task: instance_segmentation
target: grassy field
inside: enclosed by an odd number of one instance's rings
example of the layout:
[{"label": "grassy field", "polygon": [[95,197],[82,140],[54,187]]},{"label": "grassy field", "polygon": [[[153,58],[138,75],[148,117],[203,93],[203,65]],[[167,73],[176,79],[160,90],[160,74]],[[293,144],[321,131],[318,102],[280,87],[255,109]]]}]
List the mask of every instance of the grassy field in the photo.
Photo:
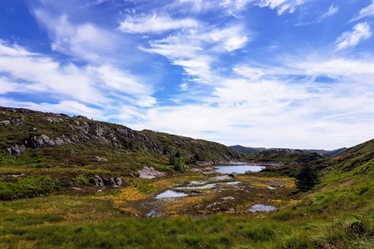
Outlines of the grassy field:
[{"label": "grassy field", "polygon": [[[207,141],[148,131],[137,132],[122,126],[99,122],[79,117],[70,118],[63,115],[47,114],[28,110],[3,108],[0,114],[0,120],[10,121],[11,125],[0,125],[0,248],[163,248],[254,248],[287,249],[291,248],[354,249],[365,249],[374,248],[374,139],[331,157],[291,150],[271,150],[258,155],[234,152],[225,146]],[[203,162],[215,162],[226,159],[275,163],[283,166],[269,167],[263,172],[240,175],[233,179],[222,181],[201,173],[194,173],[189,167],[204,167]],[[300,192],[296,189],[294,178],[301,166],[309,164],[317,171],[321,182],[308,192]],[[213,188],[191,189],[186,198],[155,199],[156,195],[166,190],[189,185],[191,181],[215,184]],[[29,146],[33,137],[47,135],[51,138],[76,138],[75,143],[67,143],[61,146]],[[123,181],[122,187],[96,186],[93,181],[96,175],[102,177],[120,177]],[[146,166],[164,172],[165,177],[149,180],[138,179],[138,170]],[[256,204],[272,205],[276,211],[251,213],[250,208]],[[15,144],[28,146],[22,153],[9,155],[6,150]],[[178,168],[170,161],[178,161]],[[151,210],[155,215],[147,217]],[[227,183],[235,180],[235,184]]]},{"label": "grassy field", "polygon": [[[143,217],[137,204],[176,184],[192,180],[202,180],[203,176],[186,174],[174,177],[145,181],[137,180],[130,186],[115,190],[93,194],[84,194],[80,192],[63,193],[27,199],[0,202],[0,248],[366,248],[374,248],[374,207],[372,199],[373,186],[369,186],[367,191],[363,191],[359,188],[349,188],[347,185],[336,185],[336,189],[327,189],[321,184],[322,191],[303,194],[294,194],[294,185],[291,178],[269,178],[253,175],[240,176],[238,180],[245,184],[253,186],[253,191],[237,196],[238,203],[234,204],[236,212],[230,213],[223,210],[201,213],[194,209],[185,208],[199,205],[204,206],[231,192],[205,192],[202,196],[176,199],[172,204],[167,206],[165,216],[159,217]],[[250,204],[259,202],[271,202],[278,207],[278,211],[267,213],[253,213],[246,211]],[[272,182],[282,182],[285,186],[280,193],[270,193],[265,187]],[[346,191],[337,196],[337,190],[345,187]]]}]

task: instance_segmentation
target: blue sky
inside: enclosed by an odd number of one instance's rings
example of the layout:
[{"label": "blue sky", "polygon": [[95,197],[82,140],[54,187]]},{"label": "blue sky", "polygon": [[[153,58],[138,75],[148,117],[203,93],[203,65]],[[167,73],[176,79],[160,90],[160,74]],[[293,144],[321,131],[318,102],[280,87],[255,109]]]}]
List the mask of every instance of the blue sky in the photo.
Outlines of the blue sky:
[{"label": "blue sky", "polygon": [[87,116],[94,119],[122,124],[137,130],[147,129],[215,141],[228,145],[240,144],[246,146],[331,149],[356,145],[374,137],[374,0],[319,1],[311,0],[170,0],[71,0],[67,1],[49,0],[0,0],[0,106],[31,108],[36,110]]}]

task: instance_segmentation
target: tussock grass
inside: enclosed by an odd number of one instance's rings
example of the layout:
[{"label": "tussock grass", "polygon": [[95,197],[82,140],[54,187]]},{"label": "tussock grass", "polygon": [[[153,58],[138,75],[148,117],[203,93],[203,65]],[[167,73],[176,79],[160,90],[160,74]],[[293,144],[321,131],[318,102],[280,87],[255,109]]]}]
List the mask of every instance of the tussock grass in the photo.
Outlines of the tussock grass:
[{"label": "tussock grass", "polygon": [[[261,215],[261,218],[252,213],[237,215],[217,214],[199,218],[179,216],[150,218],[144,217],[132,217],[136,212],[130,208],[120,208],[112,198],[113,194],[97,196],[76,196],[62,195],[20,200],[0,203],[0,248],[371,248],[374,244],[373,238],[374,232],[374,214],[366,215],[373,210],[366,207],[356,212],[345,211],[337,212],[333,215],[322,216],[308,211],[306,206],[298,206],[294,209],[288,208],[272,213]],[[174,205],[177,208],[183,208],[182,202]],[[141,192],[136,192],[134,199],[138,200],[136,196]]]}]

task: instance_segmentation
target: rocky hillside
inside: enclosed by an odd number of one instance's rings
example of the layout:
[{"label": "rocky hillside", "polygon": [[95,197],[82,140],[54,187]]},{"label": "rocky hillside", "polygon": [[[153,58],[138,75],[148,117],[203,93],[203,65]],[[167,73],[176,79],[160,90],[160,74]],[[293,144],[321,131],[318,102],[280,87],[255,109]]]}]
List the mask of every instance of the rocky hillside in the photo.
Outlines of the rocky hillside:
[{"label": "rocky hillside", "polygon": [[[98,187],[117,187],[122,185],[135,184],[138,177],[151,178],[157,175],[167,175],[173,174],[177,171],[184,171],[188,165],[225,160],[238,160],[244,155],[221,144],[207,141],[145,130],[140,132],[121,125],[95,121],[82,116],[70,117],[64,114],[46,113],[24,109],[0,107],[0,199],[7,200],[42,195],[58,191],[78,191],[79,193],[96,191]],[[143,170],[147,170],[146,175],[142,176]]]},{"label": "rocky hillside", "polygon": [[216,143],[163,133],[159,133],[146,130],[142,131],[136,131],[124,126],[91,120],[82,116],[78,116],[70,117],[64,114],[43,113],[26,109],[0,107],[0,150],[6,151],[7,154],[14,155],[22,154],[27,150],[33,150],[52,147],[76,147],[79,145],[98,149],[109,150],[114,149],[118,150],[137,151],[144,151],[156,154],[165,155],[179,152],[187,161],[202,161],[232,159],[239,158],[240,154],[223,145]]}]

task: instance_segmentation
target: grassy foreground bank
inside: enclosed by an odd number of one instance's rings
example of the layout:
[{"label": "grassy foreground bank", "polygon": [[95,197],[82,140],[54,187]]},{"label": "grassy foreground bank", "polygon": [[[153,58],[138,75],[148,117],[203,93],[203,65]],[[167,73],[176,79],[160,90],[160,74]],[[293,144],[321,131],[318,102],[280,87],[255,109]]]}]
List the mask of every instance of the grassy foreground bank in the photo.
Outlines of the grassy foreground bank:
[{"label": "grassy foreground bank", "polygon": [[[227,214],[221,213],[197,216],[178,215],[159,217],[132,217],[118,205],[119,198],[121,191],[117,193],[109,193],[93,195],[76,195],[68,194],[53,195],[34,198],[0,202],[0,248],[159,248],[292,248],[374,248],[374,206],[370,198],[365,204],[358,200],[351,200],[357,204],[353,209],[346,205],[340,209],[338,203],[334,209],[324,209],[323,199],[333,198],[333,193],[309,194],[298,196],[299,200],[292,205],[287,205],[272,213],[253,213]],[[161,185],[165,187],[169,185],[167,180],[149,181],[149,189]],[[147,187],[146,183],[136,188],[132,187],[134,192],[142,193]],[[135,194],[133,200],[144,197]]]}]

